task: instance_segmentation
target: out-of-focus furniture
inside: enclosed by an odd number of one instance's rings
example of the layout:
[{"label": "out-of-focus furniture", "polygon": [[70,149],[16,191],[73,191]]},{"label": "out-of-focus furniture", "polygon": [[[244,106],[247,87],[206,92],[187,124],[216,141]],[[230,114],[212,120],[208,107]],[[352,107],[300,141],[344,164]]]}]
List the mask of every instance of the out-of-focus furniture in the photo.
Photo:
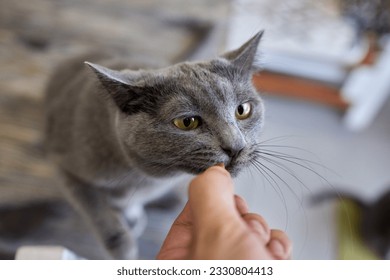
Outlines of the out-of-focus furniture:
[{"label": "out-of-focus furniture", "polygon": [[259,30],[264,29],[265,33],[259,48],[259,60],[263,69],[260,73],[254,75],[253,80],[256,87],[262,92],[318,102],[335,107],[344,113],[343,122],[348,129],[358,131],[367,127],[374,121],[375,117],[390,94],[390,41],[383,38],[381,42],[374,43],[381,48],[374,48],[371,38],[357,38],[354,26],[341,17],[335,0],[312,1],[304,0],[283,1],[279,0],[233,0],[230,25],[228,29],[227,44],[229,49],[237,46]]}]

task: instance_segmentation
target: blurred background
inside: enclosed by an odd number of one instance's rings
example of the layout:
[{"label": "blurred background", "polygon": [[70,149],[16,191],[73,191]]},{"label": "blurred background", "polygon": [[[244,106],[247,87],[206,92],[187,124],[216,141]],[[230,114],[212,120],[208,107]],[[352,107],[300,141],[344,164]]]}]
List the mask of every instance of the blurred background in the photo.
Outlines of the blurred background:
[{"label": "blurred background", "polygon": [[[367,251],[359,235],[359,219],[362,215],[354,208],[333,198],[314,204],[309,203],[311,197],[325,192],[348,193],[367,203],[373,203],[390,188],[390,68],[390,46],[388,38],[390,19],[390,1],[328,0],[315,1],[303,0],[218,0],[210,1],[164,0],[131,0],[80,0],[0,0],[0,257],[12,257],[17,246],[33,244],[63,245],[75,251],[89,244],[89,234],[76,216],[48,213],[46,208],[28,208],[24,206],[61,201],[54,168],[47,162],[42,152],[43,102],[43,90],[53,68],[66,58],[88,51],[104,50],[115,56],[137,56],[155,60],[173,62],[189,59],[204,59],[238,46],[261,29],[266,30],[258,55],[263,71],[254,75],[253,81],[266,103],[266,123],[263,133],[259,137],[273,154],[264,159],[263,166],[245,171],[237,180],[237,192],[249,202],[252,211],[262,213],[272,227],[286,230],[294,244],[294,259],[379,258],[374,252]],[[180,205],[171,209],[149,208],[149,226],[140,241],[141,258],[149,259],[154,257],[172,221],[180,209]],[[38,222],[54,217],[62,217],[47,226],[47,236],[34,236],[28,229],[40,226]],[[390,217],[388,211],[378,211],[378,216]],[[15,233],[9,232],[10,220]],[[185,188],[177,192],[185,196]]]}]

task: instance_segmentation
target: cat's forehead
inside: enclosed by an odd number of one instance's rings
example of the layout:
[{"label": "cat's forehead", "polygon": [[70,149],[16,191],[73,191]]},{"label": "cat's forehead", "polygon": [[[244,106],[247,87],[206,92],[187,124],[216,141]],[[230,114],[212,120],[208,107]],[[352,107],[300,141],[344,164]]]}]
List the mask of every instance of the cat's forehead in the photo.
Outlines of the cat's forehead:
[{"label": "cat's forehead", "polygon": [[236,74],[231,72],[227,66],[217,62],[218,63],[183,63],[168,69],[163,78],[162,93],[166,98],[164,104],[161,109],[162,113],[169,115],[171,114],[186,114],[190,113],[197,114],[211,114],[220,115],[227,111],[234,111],[238,104],[257,98],[248,79],[244,79]]},{"label": "cat's forehead", "polygon": [[248,94],[248,79],[241,77],[230,68],[228,64],[218,60],[214,60],[209,62],[187,63],[182,63],[166,69],[161,74],[161,84],[162,89],[166,95],[181,95],[191,100],[199,100],[211,98],[215,98],[226,103],[227,101],[236,99],[238,96]]}]

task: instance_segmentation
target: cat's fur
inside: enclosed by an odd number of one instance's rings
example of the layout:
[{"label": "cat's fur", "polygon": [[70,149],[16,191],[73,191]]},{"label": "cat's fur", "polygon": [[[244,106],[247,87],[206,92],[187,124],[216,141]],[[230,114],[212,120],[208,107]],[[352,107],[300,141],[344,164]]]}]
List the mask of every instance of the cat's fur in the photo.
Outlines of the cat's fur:
[{"label": "cat's fur", "polygon": [[361,237],[364,243],[381,259],[390,259],[390,190],[388,190],[372,202],[366,202],[357,196],[350,193],[344,193],[332,191],[333,192],[326,192],[318,194],[312,197],[312,203],[317,204],[332,199],[339,199],[352,201],[358,208],[360,212],[360,219],[358,227],[359,232],[358,233]]},{"label": "cat's fur", "polygon": [[[52,78],[47,88],[46,101],[47,114],[46,143],[48,153],[55,163],[63,179],[65,192],[70,201],[91,227],[107,252],[102,258],[113,258],[117,259],[136,258],[137,254],[136,237],[142,230],[143,206],[149,201],[165,193],[177,183],[182,174],[197,174],[218,163],[224,163],[228,171],[235,175],[253,159],[259,132],[263,122],[263,104],[251,81],[257,48],[263,32],[260,32],[238,49],[208,61],[179,63],[169,67],[154,69],[148,65],[119,63],[96,56],[86,58],[93,62],[86,65],[77,59],[62,65]],[[196,129],[184,131],[174,125],[175,118],[197,117],[200,125]],[[252,110],[248,118],[240,120],[235,116],[238,106],[249,102]]]}]

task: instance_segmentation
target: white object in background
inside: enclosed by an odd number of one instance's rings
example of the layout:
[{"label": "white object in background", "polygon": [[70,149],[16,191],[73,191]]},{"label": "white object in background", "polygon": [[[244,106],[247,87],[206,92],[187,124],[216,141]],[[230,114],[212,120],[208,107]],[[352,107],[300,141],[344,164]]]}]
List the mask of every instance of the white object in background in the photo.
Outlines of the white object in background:
[{"label": "white object in background", "polygon": [[65,248],[60,246],[23,246],[17,250],[15,258],[17,260],[73,260],[80,259],[76,254]]},{"label": "white object in background", "polygon": [[390,41],[389,39],[384,48],[375,65],[368,67],[369,66],[360,67],[351,72],[344,84],[341,90],[342,97],[351,104],[345,115],[344,120],[345,125],[350,129],[354,131],[362,130],[369,126],[376,116],[390,94]]},{"label": "white object in background", "polygon": [[272,71],[312,79],[337,85],[341,84],[348,74],[346,70],[349,66],[359,63],[367,53],[369,45],[367,41],[363,40],[357,45],[354,26],[340,16],[338,7],[333,0],[314,1],[310,0],[233,0],[227,35],[227,49],[233,49],[237,47],[260,30],[265,30],[259,49],[259,54],[263,68]]}]

